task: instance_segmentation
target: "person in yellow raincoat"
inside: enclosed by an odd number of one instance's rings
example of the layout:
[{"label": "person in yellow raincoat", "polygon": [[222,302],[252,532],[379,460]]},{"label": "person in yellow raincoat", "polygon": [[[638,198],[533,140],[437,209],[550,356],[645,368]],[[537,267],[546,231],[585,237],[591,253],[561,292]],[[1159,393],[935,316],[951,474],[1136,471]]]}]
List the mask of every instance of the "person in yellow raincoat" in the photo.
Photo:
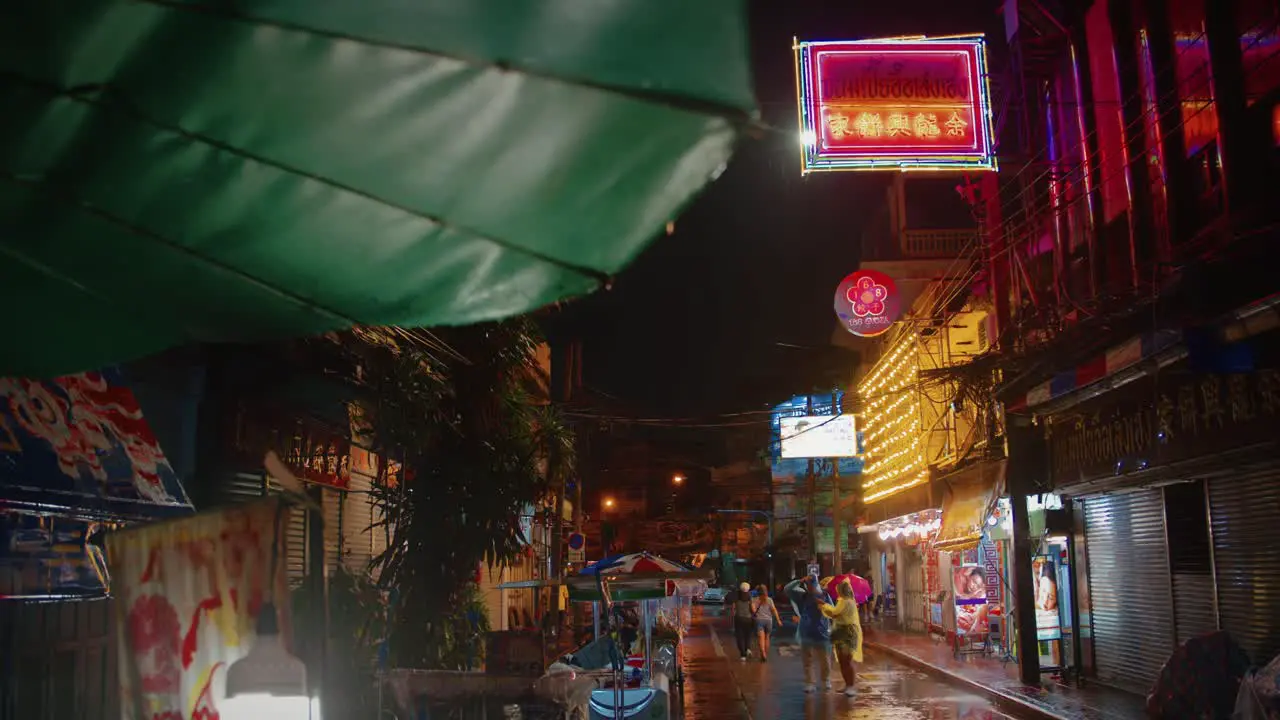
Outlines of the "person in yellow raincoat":
[{"label": "person in yellow raincoat", "polygon": [[862,644],[862,632],[857,605],[852,587],[848,580],[844,580],[837,586],[838,600],[834,606],[824,603],[821,608],[823,614],[832,619],[831,639],[844,683],[844,694],[851,697],[856,695],[856,674],[854,663],[863,661]]}]

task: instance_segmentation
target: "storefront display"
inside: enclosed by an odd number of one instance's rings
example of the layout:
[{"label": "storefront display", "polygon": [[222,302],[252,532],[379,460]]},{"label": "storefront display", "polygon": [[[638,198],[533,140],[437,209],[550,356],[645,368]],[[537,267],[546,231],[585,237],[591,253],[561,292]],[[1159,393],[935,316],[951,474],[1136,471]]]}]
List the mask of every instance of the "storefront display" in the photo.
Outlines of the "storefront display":
[{"label": "storefront display", "polygon": [[1058,598],[1058,588],[1056,567],[1053,558],[1041,554],[1032,559],[1032,571],[1034,582],[1036,630],[1038,640],[1060,640],[1062,636]]}]

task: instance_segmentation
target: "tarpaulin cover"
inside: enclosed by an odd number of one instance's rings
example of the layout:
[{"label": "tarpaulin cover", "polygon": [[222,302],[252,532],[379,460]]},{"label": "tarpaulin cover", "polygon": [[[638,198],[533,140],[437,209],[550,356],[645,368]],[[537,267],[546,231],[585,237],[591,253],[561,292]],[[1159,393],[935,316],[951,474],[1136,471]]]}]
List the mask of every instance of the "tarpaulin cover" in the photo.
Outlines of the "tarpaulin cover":
[{"label": "tarpaulin cover", "polygon": [[976,547],[981,539],[993,501],[1004,478],[1006,460],[992,462],[982,462],[956,473],[950,481],[950,491],[943,502],[942,515],[942,524],[934,541],[935,550],[957,551]]},{"label": "tarpaulin cover", "polygon": [[290,604],[287,600],[284,567],[274,554],[283,541],[279,519],[284,515],[276,500],[242,505],[169,522],[138,526],[110,534],[106,540],[107,556],[114,575],[115,610],[118,632],[111,633],[120,671],[112,676],[119,684],[122,719],[212,720],[219,717],[218,704],[223,700],[228,667],[247,654],[254,643],[269,640],[254,637],[257,617],[274,599],[280,625],[281,640],[288,642],[292,636]]},{"label": "tarpaulin cover", "polygon": [[13,511],[63,514],[87,519],[129,520],[161,518],[192,513],[191,503],[149,427],[134,396],[117,371],[109,370],[61,377],[48,381],[17,378],[0,378],[0,507]]},{"label": "tarpaulin cover", "polygon": [[420,326],[472,323],[512,316],[597,287],[630,262],[728,161],[740,129],[754,116],[743,0],[562,0],[516,3],[499,0],[218,0],[10,0],[0,8],[0,300],[9,309],[0,357],[0,376],[51,376],[105,366],[189,341],[253,341],[324,332],[358,324]]}]

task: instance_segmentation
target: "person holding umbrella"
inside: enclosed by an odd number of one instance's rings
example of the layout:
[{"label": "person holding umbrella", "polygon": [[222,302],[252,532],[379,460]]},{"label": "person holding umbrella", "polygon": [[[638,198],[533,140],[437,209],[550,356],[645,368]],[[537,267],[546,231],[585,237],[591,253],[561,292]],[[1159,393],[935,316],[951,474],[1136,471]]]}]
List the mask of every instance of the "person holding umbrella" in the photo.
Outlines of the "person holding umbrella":
[{"label": "person holding umbrella", "polygon": [[825,603],[820,607],[823,615],[833,620],[833,626],[830,635],[845,686],[843,693],[850,698],[856,695],[856,671],[853,663],[863,661],[862,648],[862,633],[857,603],[852,585],[848,580],[840,581],[837,590],[838,600],[834,606]]}]

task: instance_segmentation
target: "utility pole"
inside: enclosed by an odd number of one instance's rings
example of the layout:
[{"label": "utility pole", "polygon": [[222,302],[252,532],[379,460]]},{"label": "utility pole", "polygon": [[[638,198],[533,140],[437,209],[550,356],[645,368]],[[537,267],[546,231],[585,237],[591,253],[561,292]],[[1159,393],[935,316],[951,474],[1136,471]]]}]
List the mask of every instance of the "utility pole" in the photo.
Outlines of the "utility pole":
[{"label": "utility pole", "polygon": [[840,500],[841,494],[840,485],[840,471],[839,466],[840,458],[832,458],[833,471],[832,488],[832,511],[833,537],[833,563],[832,574],[837,575],[843,572],[843,559],[842,524],[840,516]]},{"label": "utility pole", "polygon": [[[563,460],[557,444],[553,443],[548,450],[548,471],[555,496],[548,565],[549,573],[547,580],[558,580],[563,573],[564,503],[565,499],[567,475],[562,466]],[[573,364],[577,354],[572,340],[555,340],[551,346],[550,391],[552,405],[562,407],[570,398],[573,378],[575,377]],[[560,600],[558,595],[552,599],[550,610],[555,628],[561,628]]]},{"label": "utility pole", "polygon": [[[816,481],[813,458],[809,458],[807,462],[808,466],[807,473],[807,519],[809,554],[809,562],[818,563],[816,516]],[[806,415],[811,416],[813,409],[813,395],[806,395]]]}]

